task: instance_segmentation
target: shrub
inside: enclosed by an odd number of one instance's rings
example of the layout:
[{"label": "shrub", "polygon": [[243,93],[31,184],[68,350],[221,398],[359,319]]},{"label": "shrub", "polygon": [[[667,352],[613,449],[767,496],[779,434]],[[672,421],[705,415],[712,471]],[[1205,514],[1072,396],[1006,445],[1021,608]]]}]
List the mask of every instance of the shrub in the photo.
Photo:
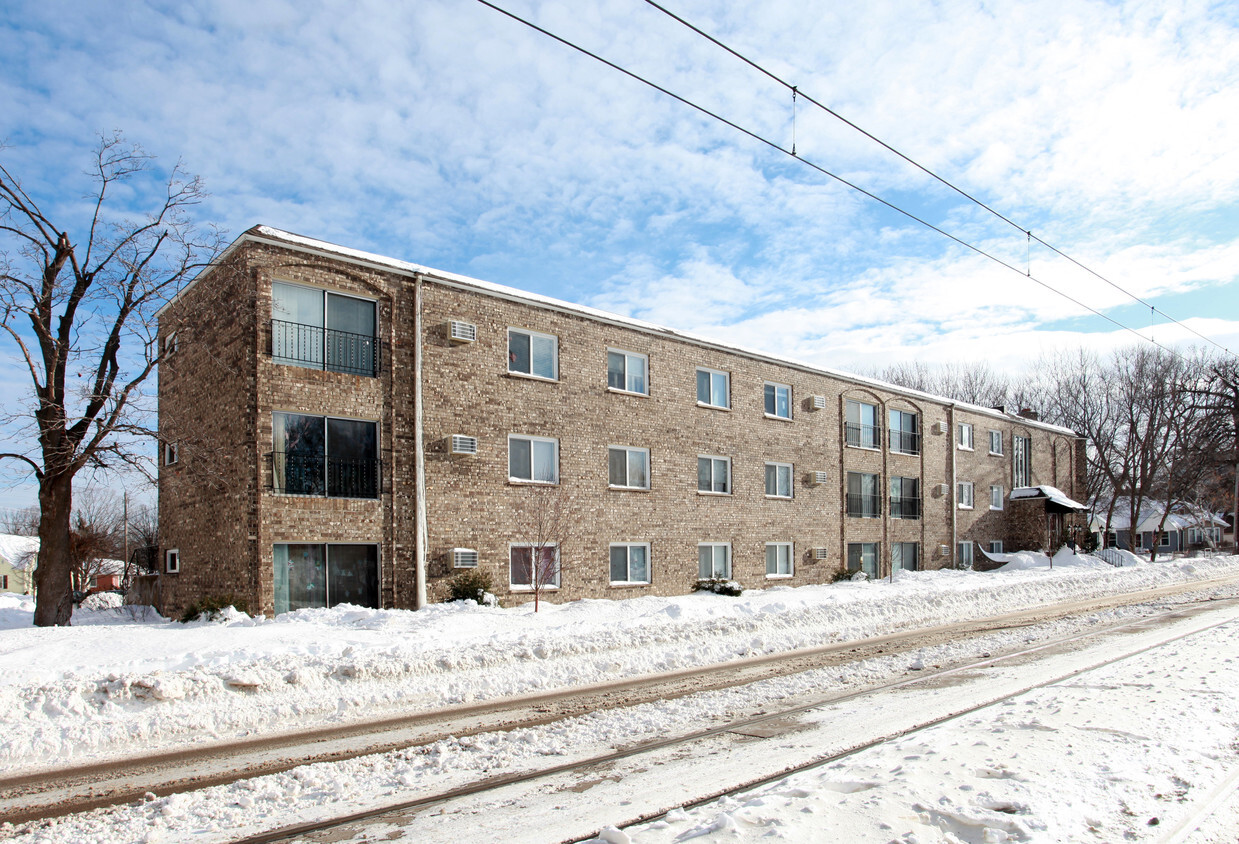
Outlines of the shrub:
[{"label": "shrub", "polygon": [[491,591],[492,585],[491,576],[486,572],[476,569],[469,569],[459,573],[449,581],[449,601],[459,601],[472,600],[483,606],[498,606],[498,602]]},{"label": "shrub", "polygon": [[236,598],[231,595],[224,596],[208,596],[187,606],[181,616],[180,621],[186,623],[201,619],[211,619],[230,606],[242,613],[247,613],[247,602],[243,599]]},{"label": "shrub", "polygon": [[829,583],[834,583],[851,579],[853,574],[846,566],[837,566],[830,575]]},{"label": "shrub", "polygon": [[733,596],[740,596],[743,590],[743,586],[736,581],[716,578],[709,579],[700,579],[695,582],[693,589],[695,591],[707,591],[722,595]]}]

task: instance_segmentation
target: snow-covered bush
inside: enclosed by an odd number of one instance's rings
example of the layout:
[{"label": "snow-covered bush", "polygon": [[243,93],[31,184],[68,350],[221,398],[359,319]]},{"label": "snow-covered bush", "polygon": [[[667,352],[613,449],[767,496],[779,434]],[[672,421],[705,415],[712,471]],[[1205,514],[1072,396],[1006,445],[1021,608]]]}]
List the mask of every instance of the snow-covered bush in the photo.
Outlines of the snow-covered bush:
[{"label": "snow-covered bush", "polygon": [[740,596],[743,591],[743,586],[734,580],[712,578],[710,579],[700,579],[696,581],[693,587],[694,591],[707,591],[722,595],[733,596]]},{"label": "snow-covered bush", "polygon": [[207,620],[211,621],[219,619],[225,609],[231,607],[242,613],[247,613],[247,602],[243,599],[239,599],[227,594],[227,596],[208,596],[187,606],[180,619],[183,623],[187,623],[198,620]]},{"label": "snow-covered bush", "polygon": [[96,610],[118,608],[124,605],[124,599],[122,595],[115,592],[99,592],[90,595],[83,600],[80,606],[85,609]]},{"label": "snow-covered bush", "polygon": [[482,606],[498,606],[499,602],[495,595],[491,592],[492,582],[490,575],[486,572],[475,569],[469,569],[457,574],[449,583],[449,601],[459,601],[472,600]]}]

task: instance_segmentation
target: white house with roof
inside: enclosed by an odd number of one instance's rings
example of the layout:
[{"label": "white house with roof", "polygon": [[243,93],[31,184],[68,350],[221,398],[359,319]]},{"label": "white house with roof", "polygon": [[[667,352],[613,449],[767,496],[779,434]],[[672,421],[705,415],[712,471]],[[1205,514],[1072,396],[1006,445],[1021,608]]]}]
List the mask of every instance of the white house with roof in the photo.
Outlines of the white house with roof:
[{"label": "white house with roof", "polygon": [[39,544],[38,538],[34,537],[0,534],[0,592],[10,592],[22,594],[31,594],[33,587],[33,576]]},{"label": "white house with roof", "polygon": [[1115,501],[1113,513],[1107,522],[1108,504],[1101,504],[1091,513],[1089,525],[1099,547],[1116,547],[1126,550],[1155,550],[1159,553],[1173,553],[1202,548],[1217,548],[1221,545],[1226,522],[1218,515],[1188,504],[1176,504],[1167,512],[1164,503],[1156,501],[1143,501],[1135,526],[1135,548],[1132,543],[1131,504],[1129,499],[1123,498]]}]

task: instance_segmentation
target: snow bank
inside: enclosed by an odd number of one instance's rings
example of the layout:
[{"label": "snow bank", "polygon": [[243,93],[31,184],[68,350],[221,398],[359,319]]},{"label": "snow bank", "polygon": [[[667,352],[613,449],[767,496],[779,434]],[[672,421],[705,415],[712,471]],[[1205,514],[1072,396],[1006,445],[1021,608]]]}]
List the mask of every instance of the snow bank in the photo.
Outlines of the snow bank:
[{"label": "snow bank", "polygon": [[503,609],[461,603],[433,605],[419,612],[349,606],[297,611],[272,620],[235,614],[185,625],[126,608],[75,611],[73,628],[32,628],[32,603],[24,596],[0,595],[0,705],[0,769],[8,770],[121,753],[138,743],[146,748],[250,734],[377,717],[396,709],[407,712],[606,681],[994,615],[1058,602],[1096,598],[1140,589],[1239,573],[1239,557],[1214,558],[1119,569],[1087,559],[985,574],[953,571],[901,572],[892,580],[748,591],[738,598],[701,593],[671,598],[644,597],[621,601],[591,600]]}]

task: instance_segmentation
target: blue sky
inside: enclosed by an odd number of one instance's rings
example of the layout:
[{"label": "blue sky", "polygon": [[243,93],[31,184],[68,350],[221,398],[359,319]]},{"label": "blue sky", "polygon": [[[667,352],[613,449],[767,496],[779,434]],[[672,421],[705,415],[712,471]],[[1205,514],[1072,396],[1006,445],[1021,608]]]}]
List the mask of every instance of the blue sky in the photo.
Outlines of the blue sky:
[{"label": "blue sky", "polygon": [[[68,228],[80,224],[81,173],[98,133],[120,129],[169,167],[179,158],[213,193],[200,215],[235,235],[257,223],[575,301],[831,367],[873,369],[893,362],[981,360],[1017,372],[1044,350],[1081,343],[1103,349],[1135,339],[1029,281],[975,255],[792,160],[470,0],[391,2],[10,2],[0,9],[0,129],[8,165]],[[1239,20],[1235,5],[1197,2],[1014,2],[734,3],[684,0],[668,7],[1113,280],[1234,350],[1239,343]],[[792,107],[789,92],[640,0],[502,0],[501,5],[787,147],[792,141]],[[802,101],[796,111],[797,152],[894,202],[1133,326],[1148,329],[1148,310],[1027,241],[878,146]],[[0,496],[0,507],[33,500],[24,487]],[[1159,342],[1180,340],[1182,328],[1156,326]],[[5,377],[6,402],[25,382]]]}]

